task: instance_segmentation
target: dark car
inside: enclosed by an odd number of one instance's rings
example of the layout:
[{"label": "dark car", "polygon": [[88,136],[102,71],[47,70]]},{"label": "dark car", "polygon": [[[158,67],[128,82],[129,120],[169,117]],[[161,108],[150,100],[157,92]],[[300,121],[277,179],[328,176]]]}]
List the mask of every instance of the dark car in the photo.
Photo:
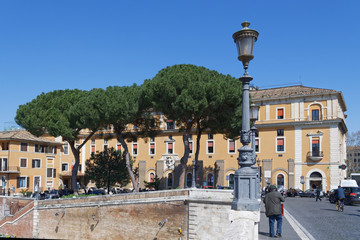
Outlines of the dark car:
[{"label": "dark car", "polygon": [[343,188],[345,192],[345,199],[344,203],[348,205],[355,204],[360,204],[360,188],[358,187],[343,187]]},{"label": "dark car", "polygon": [[299,196],[298,193],[298,192],[302,190],[298,189],[295,189],[291,188],[287,191],[287,196],[290,197],[294,197]]},{"label": "dark car", "polygon": [[311,190],[309,189],[305,191],[299,191],[298,194],[300,197],[315,197],[315,195],[314,190]]}]

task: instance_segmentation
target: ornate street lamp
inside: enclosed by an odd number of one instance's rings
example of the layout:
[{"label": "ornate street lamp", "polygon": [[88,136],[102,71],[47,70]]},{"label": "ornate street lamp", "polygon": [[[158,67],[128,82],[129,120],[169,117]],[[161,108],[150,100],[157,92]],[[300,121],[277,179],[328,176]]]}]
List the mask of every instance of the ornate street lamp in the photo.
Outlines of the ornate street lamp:
[{"label": "ornate street lamp", "polygon": [[257,176],[257,172],[255,164],[256,162],[256,156],[252,147],[249,147],[250,140],[250,130],[249,83],[253,78],[247,74],[247,69],[250,61],[254,58],[253,53],[254,44],[259,34],[258,32],[249,28],[250,23],[245,21],[242,25],[243,29],[233,34],[233,38],[238,50],[238,58],[243,64],[245,71],[244,75],[240,79],[243,85],[242,98],[242,127],[240,140],[243,145],[239,150],[239,156],[238,161],[240,168],[235,173],[234,199],[232,203],[232,210],[251,211],[255,211],[259,210],[259,182]]}]

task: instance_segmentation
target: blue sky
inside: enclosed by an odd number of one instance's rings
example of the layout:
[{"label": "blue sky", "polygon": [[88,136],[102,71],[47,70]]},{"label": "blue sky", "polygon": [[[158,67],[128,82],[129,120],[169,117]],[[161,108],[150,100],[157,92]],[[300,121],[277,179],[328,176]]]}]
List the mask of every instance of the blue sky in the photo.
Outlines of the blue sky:
[{"label": "blue sky", "polygon": [[302,83],[304,86],[333,89],[343,92],[348,111],[347,125],[350,132],[360,130],[357,120],[360,116],[359,105],[359,83],[360,69],[359,65],[360,47],[360,1],[355,0],[341,1],[288,1],[247,1],[173,0],[161,1],[75,0],[32,0],[2,0],[0,4],[0,76],[2,101],[0,119],[0,130],[14,119],[18,106],[30,101],[39,94],[57,89],[79,89],[106,88],[106,86],[140,84],[146,79],[152,78],[162,68],[176,64],[192,64],[204,67],[237,77],[243,74],[242,64],[236,58],[236,48],[231,35],[240,29],[243,21],[252,22],[250,27],[260,32],[254,53],[255,57],[249,66],[249,72],[254,78],[253,84],[262,88],[275,87]]}]

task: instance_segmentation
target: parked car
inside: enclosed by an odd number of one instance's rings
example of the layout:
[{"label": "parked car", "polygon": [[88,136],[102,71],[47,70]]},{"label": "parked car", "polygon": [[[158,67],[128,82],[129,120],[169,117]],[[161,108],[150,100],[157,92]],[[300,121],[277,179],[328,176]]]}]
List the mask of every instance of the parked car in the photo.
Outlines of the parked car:
[{"label": "parked car", "polygon": [[315,195],[314,190],[309,189],[305,191],[299,191],[298,194],[300,197],[315,197]]},{"label": "parked car", "polygon": [[59,191],[57,190],[51,190],[50,192],[46,193],[45,194],[45,199],[56,199],[60,198]]},{"label": "parked car", "polygon": [[288,188],[287,195],[289,197],[294,197],[299,196],[298,193],[298,192],[302,190],[298,189],[295,189],[291,188],[289,190]]},{"label": "parked car", "polygon": [[358,187],[344,187],[345,195],[345,199],[344,203],[349,205],[354,204],[360,204],[360,188]]},{"label": "parked car", "polygon": [[[358,187],[343,187],[343,188],[345,192],[345,197],[344,204],[349,205],[356,204],[360,204],[360,188]],[[329,194],[329,199],[330,203],[336,203],[335,190],[337,189],[332,189]]]}]

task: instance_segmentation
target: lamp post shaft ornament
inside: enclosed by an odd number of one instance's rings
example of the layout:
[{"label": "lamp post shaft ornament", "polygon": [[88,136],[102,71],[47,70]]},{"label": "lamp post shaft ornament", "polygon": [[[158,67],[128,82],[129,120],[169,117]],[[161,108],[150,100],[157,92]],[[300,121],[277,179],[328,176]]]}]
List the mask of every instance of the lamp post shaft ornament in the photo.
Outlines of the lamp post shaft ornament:
[{"label": "lamp post shaft ornament", "polygon": [[249,62],[254,58],[253,53],[254,44],[259,34],[258,32],[249,28],[250,23],[247,22],[242,23],[243,29],[233,34],[233,38],[238,50],[238,58],[243,64],[245,70],[244,74],[240,79],[243,85],[242,98],[242,127],[240,139],[243,146],[239,149],[239,159],[238,157],[239,168],[235,173],[234,199],[232,203],[232,209],[242,211],[258,211],[259,207],[260,189],[258,178],[257,170],[255,165],[256,161],[256,156],[253,149],[254,146],[250,147],[249,144],[251,141],[250,120],[250,116],[249,112],[250,108],[249,101],[249,86],[250,82],[253,78],[247,74]]}]

